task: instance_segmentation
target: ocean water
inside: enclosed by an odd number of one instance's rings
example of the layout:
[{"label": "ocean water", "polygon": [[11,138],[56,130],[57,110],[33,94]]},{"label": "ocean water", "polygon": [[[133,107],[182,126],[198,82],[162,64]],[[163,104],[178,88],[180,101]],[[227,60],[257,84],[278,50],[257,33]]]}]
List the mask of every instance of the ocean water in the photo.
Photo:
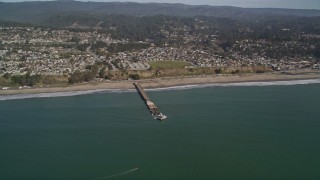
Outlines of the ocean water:
[{"label": "ocean water", "polygon": [[51,98],[45,95],[29,96],[25,99],[26,95],[1,97],[0,106],[0,179],[165,179],[320,179],[320,110],[320,83],[300,83],[264,84],[258,83],[204,86],[197,88],[190,86],[170,89],[151,90],[147,92],[162,112],[170,117],[165,121],[160,122],[153,119],[138,94],[134,90],[122,91],[91,92],[71,94],[62,94],[63,98],[54,93]]}]

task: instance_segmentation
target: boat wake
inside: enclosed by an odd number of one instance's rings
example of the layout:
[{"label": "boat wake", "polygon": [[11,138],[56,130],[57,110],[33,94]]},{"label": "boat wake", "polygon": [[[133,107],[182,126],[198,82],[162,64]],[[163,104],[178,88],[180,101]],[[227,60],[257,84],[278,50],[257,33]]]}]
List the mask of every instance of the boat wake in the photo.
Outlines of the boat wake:
[{"label": "boat wake", "polygon": [[128,170],[120,173],[107,176],[98,178],[97,179],[103,180],[104,179],[108,179],[120,176],[126,175],[134,172],[138,170],[138,168],[135,168]]}]

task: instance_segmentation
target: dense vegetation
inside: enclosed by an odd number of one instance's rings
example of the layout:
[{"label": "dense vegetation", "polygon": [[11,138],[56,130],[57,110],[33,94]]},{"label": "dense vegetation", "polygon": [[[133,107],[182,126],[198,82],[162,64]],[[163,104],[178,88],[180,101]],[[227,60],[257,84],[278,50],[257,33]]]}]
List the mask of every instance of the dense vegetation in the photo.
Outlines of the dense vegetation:
[{"label": "dense vegetation", "polygon": [[67,83],[65,77],[59,77],[47,75],[32,75],[29,73],[28,73],[24,75],[14,75],[12,76],[8,74],[3,75],[5,76],[0,77],[0,86],[4,86],[2,87],[9,86],[30,86],[28,87],[47,85],[58,85]]},{"label": "dense vegetation", "polygon": [[[166,43],[173,45],[178,45],[182,43],[179,39],[166,39],[166,36],[159,30],[164,30],[172,33],[178,29],[178,35],[183,36],[187,34],[182,28],[187,26],[188,34],[194,35],[198,34],[203,35],[203,45],[209,45],[210,38],[204,38],[208,35],[219,35],[223,49],[232,46],[233,42],[243,39],[263,39],[273,41],[296,40],[302,32],[308,34],[320,34],[320,10],[303,10],[269,9],[239,8],[231,7],[193,6],[178,4],[151,4],[129,3],[109,3],[89,2],[67,1],[54,1],[50,2],[38,2],[4,3],[0,3],[0,25],[17,25],[22,26],[27,24],[18,24],[13,22],[31,23],[43,26],[50,26],[56,28],[66,28],[76,31],[97,31],[103,33],[111,34],[114,39],[127,39],[130,41],[144,41],[149,38],[157,45],[162,45]],[[114,52],[118,52],[124,49],[144,48],[142,47],[132,47],[137,44],[130,44],[131,47],[111,47],[108,51]],[[200,29],[195,28],[200,25],[199,22],[203,22],[208,25],[208,28]],[[79,45],[78,49],[85,50],[86,45]],[[104,44],[96,43],[97,47]],[[283,31],[283,29],[290,29],[290,31]]]},{"label": "dense vegetation", "polygon": [[[105,55],[98,50],[103,48],[109,52],[113,53],[143,49],[147,48],[150,44],[136,43],[133,42],[150,40],[157,46],[162,46],[166,44],[170,46],[181,46],[186,42],[182,39],[188,35],[190,35],[197,38],[197,42],[192,43],[199,47],[212,48],[218,46],[225,51],[231,50],[236,41],[247,40],[258,41],[262,40],[270,42],[270,45],[266,44],[264,48],[252,48],[245,51],[241,51],[242,54],[247,55],[261,52],[272,58],[280,59],[286,56],[291,57],[311,55],[316,57],[320,57],[320,48],[308,49],[304,48],[292,47],[291,50],[280,44],[283,42],[299,42],[305,46],[311,46],[320,47],[320,42],[315,39],[313,42],[308,38],[301,37],[304,34],[311,34],[320,35],[320,17],[274,17],[266,18],[262,21],[254,22],[242,22],[230,19],[201,16],[193,18],[189,17],[172,17],[168,16],[138,17],[120,15],[96,16],[90,15],[85,18],[74,16],[66,16],[52,17],[48,22],[51,26],[60,27],[69,27],[75,22],[82,27],[91,27],[91,22],[96,22],[99,27],[98,32],[109,34],[115,39],[125,39],[131,42],[126,44],[113,44],[109,45],[99,41],[93,44],[91,48],[98,54]],[[80,50],[84,51],[90,44],[83,44],[76,47]],[[212,44],[213,34],[218,37],[219,43]],[[95,31],[98,29],[92,28],[80,28],[80,30],[91,31]],[[176,34],[176,39],[169,36]],[[204,28],[195,28],[200,26]]]},{"label": "dense vegetation", "polygon": [[69,82],[71,84],[81,83],[84,82],[88,82],[94,79],[98,73],[99,71],[99,66],[97,64],[93,64],[95,65],[89,66],[87,67],[87,71],[83,72],[77,71],[74,73],[70,75]]},{"label": "dense vegetation", "polygon": [[[91,2],[69,1],[58,1],[42,2],[37,2],[4,3],[0,1],[0,18],[10,21],[37,23],[45,22],[49,18],[57,15],[68,14],[86,15],[91,14],[98,16],[110,14],[123,14],[137,16],[147,16],[162,15],[175,16],[188,17],[201,16],[224,17],[247,21],[248,20],[264,19],[265,17],[274,16],[304,16],[308,17],[313,16],[320,16],[320,10],[301,10],[279,9],[273,9],[269,8],[262,9],[248,8],[226,7],[200,6],[185,5],[181,4],[141,3],[131,3],[109,2],[110,3],[102,2]],[[95,25],[96,21],[90,21],[93,20],[84,18],[83,20],[88,22]]]}]

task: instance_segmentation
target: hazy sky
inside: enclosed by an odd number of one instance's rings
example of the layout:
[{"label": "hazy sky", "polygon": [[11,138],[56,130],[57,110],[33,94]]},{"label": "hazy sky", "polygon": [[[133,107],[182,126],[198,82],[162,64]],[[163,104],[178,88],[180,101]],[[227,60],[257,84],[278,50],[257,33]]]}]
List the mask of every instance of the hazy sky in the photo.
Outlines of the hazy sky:
[{"label": "hazy sky", "polygon": [[[113,1],[122,1],[143,2],[159,2],[176,3],[193,4],[200,5],[198,4],[205,5],[226,5],[230,6],[247,7],[263,7],[284,8],[305,9],[320,9],[320,0],[89,0],[92,1],[108,2]],[[0,1],[9,2],[31,1],[35,1],[33,0],[0,0]],[[84,1],[89,1],[87,0],[81,0]],[[41,1],[45,1],[47,0],[43,0]]]}]

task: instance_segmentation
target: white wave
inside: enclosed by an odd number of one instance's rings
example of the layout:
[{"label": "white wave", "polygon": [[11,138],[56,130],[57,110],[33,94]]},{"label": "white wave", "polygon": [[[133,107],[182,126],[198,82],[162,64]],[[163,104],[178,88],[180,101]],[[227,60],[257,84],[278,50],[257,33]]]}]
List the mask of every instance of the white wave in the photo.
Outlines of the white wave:
[{"label": "white wave", "polygon": [[[161,91],[182,90],[199,88],[214,87],[237,87],[260,86],[282,86],[297,85],[316,84],[320,84],[320,79],[313,79],[309,80],[299,80],[285,81],[251,82],[228,83],[214,83],[208,84],[190,85],[176,86],[164,88],[156,88],[146,89],[146,91]],[[28,94],[5,95],[0,95],[0,101],[11,100],[21,99],[36,98],[41,98],[60,97],[75,96],[91,94],[102,93],[129,93],[136,92],[136,90],[134,89],[125,89],[127,90],[119,89],[100,89],[98,90],[77,91],[65,92],[50,93]]]},{"label": "white wave", "polygon": [[125,90],[119,89],[98,89],[100,90],[95,90],[77,91],[64,92],[48,93],[29,94],[24,94],[6,95],[0,95],[0,101],[11,100],[23,99],[36,98],[43,98],[62,97],[75,96],[91,94],[102,93],[119,93],[134,92],[134,90],[132,89]]},{"label": "white wave", "polygon": [[286,86],[299,85],[316,84],[320,84],[320,79],[311,79],[309,80],[301,80],[281,81],[270,81],[252,82],[248,82],[228,83],[211,83],[207,84],[191,85],[176,86],[165,88],[160,88],[148,89],[145,91],[161,91],[180,90],[193,89],[197,88],[216,87],[239,87],[258,86]]}]

